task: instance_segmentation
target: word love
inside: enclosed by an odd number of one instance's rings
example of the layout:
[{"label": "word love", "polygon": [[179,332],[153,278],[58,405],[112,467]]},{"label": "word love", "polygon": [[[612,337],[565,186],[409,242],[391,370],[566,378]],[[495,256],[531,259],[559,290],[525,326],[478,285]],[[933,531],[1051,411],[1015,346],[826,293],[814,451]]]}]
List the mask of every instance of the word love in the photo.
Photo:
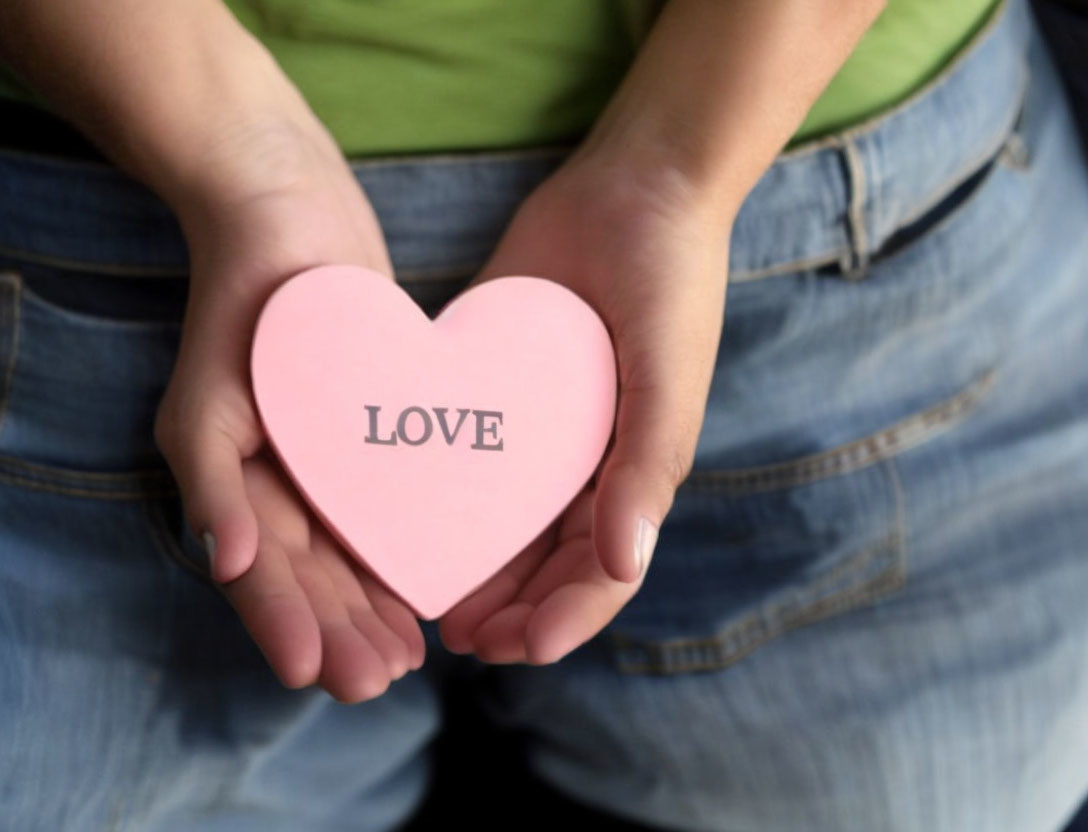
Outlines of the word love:
[{"label": "word love", "polygon": [[457,410],[458,415],[455,426],[451,429],[448,420],[448,407],[433,407],[434,419],[424,407],[414,406],[408,407],[401,411],[396,421],[396,429],[383,438],[380,434],[379,422],[381,406],[373,405],[363,405],[368,413],[368,433],[364,441],[371,444],[396,445],[400,442],[414,447],[431,441],[437,423],[442,437],[449,446],[453,445],[470,412],[474,418],[474,442],[470,445],[471,449],[501,451],[504,444],[498,432],[503,416],[502,412],[461,408]]},{"label": "word love", "polygon": [[254,396],[269,443],[311,508],[349,555],[393,592],[421,619],[434,621],[499,572],[556,520],[591,479],[612,436],[618,391],[615,353],[608,329],[593,308],[573,291],[549,279],[516,275],[485,280],[454,297],[432,320],[405,290],[387,275],[355,265],[316,266],[285,281],[267,299],[255,327],[250,362]]}]

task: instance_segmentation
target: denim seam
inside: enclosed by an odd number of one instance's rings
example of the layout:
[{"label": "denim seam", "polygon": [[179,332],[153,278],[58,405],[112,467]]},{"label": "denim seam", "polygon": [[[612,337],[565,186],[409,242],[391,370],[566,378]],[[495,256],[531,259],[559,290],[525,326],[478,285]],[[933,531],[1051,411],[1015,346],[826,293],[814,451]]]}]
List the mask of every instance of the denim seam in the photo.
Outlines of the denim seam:
[{"label": "denim seam", "polygon": [[1024,138],[1019,133],[1014,131],[1009,135],[1007,140],[1002,146],[999,152],[998,161],[1016,170],[1026,170],[1030,165],[1030,159],[1031,155]]},{"label": "denim seam", "polygon": [[[853,242],[851,246],[763,268],[737,272],[728,276],[731,283],[747,282],[838,263],[846,279],[857,279],[871,263],[883,240],[870,242],[864,225],[865,206],[854,201],[863,199],[866,179],[862,166],[862,160],[854,143],[848,142],[838,146],[850,175],[848,181],[851,188],[848,229]],[[932,193],[910,212],[897,219],[897,224],[884,235],[884,239],[890,238],[899,230],[923,218],[968,179],[992,161],[1007,161],[1010,167],[1021,169],[1026,167],[1027,152],[1017,132],[1017,125],[1021,119],[1029,86],[1028,68],[1024,62],[1015,105],[1007,122],[997,134],[996,140],[966,160]],[[950,220],[956,211],[968,204],[972,192],[941,221]],[[927,230],[926,234],[940,227],[940,223]]]},{"label": "denim seam", "polygon": [[[402,164],[421,165],[456,164],[471,164],[476,162],[505,161],[516,161],[523,158],[560,156],[575,149],[576,145],[552,143],[525,147],[377,155],[372,157],[354,156],[344,156],[350,168],[364,170],[372,168],[394,167]],[[94,173],[115,172],[117,168],[112,162],[39,152],[18,148],[0,147],[0,157],[7,156],[84,169]]]},{"label": "denim seam", "polygon": [[103,472],[78,470],[56,465],[31,462],[24,459],[6,454],[0,454],[0,481],[69,496],[92,497],[103,499],[137,499],[170,495],[178,493],[177,486],[168,468],[157,469],[153,468]]},{"label": "denim seam", "polygon": [[868,178],[865,171],[864,162],[854,141],[848,138],[843,144],[841,150],[847,173],[848,188],[850,192],[847,218],[850,246],[843,253],[841,268],[844,277],[849,280],[856,280],[864,277],[868,265],[869,249],[865,210],[868,193]]},{"label": "denim seam", "polygon": [[[701,670],[720,669],[731,665],[787,632],[881,598],[905,585],[906,574],[903,564],[903,534],[899,524],[901,516],[897,510],[895,526],[888,535],[856,552],[785,600],[773,602],[710,636],[657,639],[632,637],[617,631],[609,631],[616,668],[624,673],[665,675]],[[832,588],[846,576],[854,579],[837,591]]]},{"label": "denim seam", "polygon": [[3,301],[6,308],[2,313],[11,315],[11,343],[5,345],[9,352],[6,365],[3,370],[3,379],[0,383],[0,436],[2,433],[9,406],[14,369],[19,351],[21,323],[20,314],[20,294],[22,287],[22,277],[18,272],[11,270],[0,271],[0,281],[5,284],[5,297]]},{"label": "denim seam", "polygon": [[986,170],[979,182],[945,215],[936,222],[926,228],[920,236],[912,240],[906,245],[880,258],[881,263],[893,262],[895,258],[906,256],[915,245],[942,233],[982,196],[986,185],[1000,168],[1004,167],[1012,173],[1016,173],[1021,169],[1005,165],[1004,150],[1002,149],[976,170],[975,174]]},{"label": "denim seam", "polygon": [[364,157],[360,156],[346,156],[350,167],[354,170],[362,171],[408,164],[415,166],[433,166],[457,164],[471,164],[475,162],[514,162],[538,157],[545,158],[566,156],[577,148],[577,144],[547,144],[528,147],[502,148],[486,150],[444,151],[424,153],[398,154],[389,154]]},{"label": "denim seam", "polygon": [[901,586],[907,582],[911,571],[910,558],[906,537],[908,527],[906,495],[902,482],[896,457],[888,457],[883,462],[892,490],[895,508],[895,520],[893,533],[899,556],[897,560],[897,578]]},{"label": "denim seam", "polygon": [[[0,246],[0,256],[29,263],[72,271],[89,272],[110,276],[155,279],[184,279],[190,276],[189,268],[177,267],[144,266],[54,257],[16,248]],[[467,278],[482,266],[482,260],[465,264],[410,268],[398,270],[396,274],[397,283],[437,283]]]},{"label": "denim seam", "polygon": [[0,246],[0,255],[13,259],[21,260],[31,263],[73,271],[83,271],[99,273],[113,276],[158,279],[181,278],[189,276],[189,268],[177,267],[135,265],[72,259],[40,254],[16,248]]},{"label": "denim seam", "polygon": [[0,483],[17,487],[30,489],[63,496],[104,500],[140,500],[168,496],[176,492],[168,489],[157,489],[150,487],[144,487],[129,491],[117,489],[111,490],[102,490],[84,489],[60,485],[10,474],[0,471]]},{"label": "denim seam", "polygon": [[[898,230],[919,220],[936,207],[962,184],[993,161],[1004,161],[1006,149],[1017,137],[1016,129],[1025,105],[1029,86],[1028,67],[1024,64],[1024,72],[1021,76],[1020,87],[1017,96],[1017,105],[1011,112],[1011,116],[998,134],[995,143],[988,145],[962,164],[954,174],[950,175],[940,189],[928,195],[927,201],[923,203],[897,221],[897,227],[890,230],[885,237],[890,237]],[[967,204],[974,191],[941,221],[947,220]],[[941,226],[939,222],[925,233]]]},{"label": "denim seam", "polygon": [[91,330],[112,330],[120,332],[154,334],[180,329],[182,325],[180,321],[165,319],[150,319],[111,317],[69,308],[53,302],[34,291],[24,283],[22,290],[22,300],[44,309],[50,314],[70,320],[74,325]]},{"label": "denim seam", "polygon": [[799,588],[783,590],[784,598],[765,605],[707,637],[639,638],[614,630],[607,630],[616,668],[623,673],[667,675],[692,671],[720,669],[734,663],[787,632],[880,599],[903,587],[907,582],[906,519],[905,494],[895,460],[888,457],[882,465],[893,502],[892,526],[887,535],[846,557],[823,574]]},{"label": "denim seam", "polygon": [[792,149],[783,152],[782,156],[786,158],[801,158],[811,153],[831,147],[837,147],[848,141],[864,138],[875,133],[888,122],[901,115],[937,89],[948,84],[961,67],[987,42],[989,36],[1001,23],[1008,13],[1011,0],[1002,0],[991,13],[990,17],[948,63],[931,79],[893,107],[880,111],[856,124],[826,136],[815,138]]},{"label": "denim seam", "polygon": [[161,553],[171,562],[182,567],[189,574],[204,583],[218,588],[208,573],[188,558],[167,526],[162,510],[161,502],[157,500],[147,500],[144,506],[146,516],[151,527],[153,540]]},{"label": "denim seam", "polygon": [[747,468],[693,471],[680,487],[737,495],[793,487],[857,470],[895,455],[926,441],[966,416],[993,386],[997,369],[990,368],[955,395],[869,435],[825,451],[792,460]]}]

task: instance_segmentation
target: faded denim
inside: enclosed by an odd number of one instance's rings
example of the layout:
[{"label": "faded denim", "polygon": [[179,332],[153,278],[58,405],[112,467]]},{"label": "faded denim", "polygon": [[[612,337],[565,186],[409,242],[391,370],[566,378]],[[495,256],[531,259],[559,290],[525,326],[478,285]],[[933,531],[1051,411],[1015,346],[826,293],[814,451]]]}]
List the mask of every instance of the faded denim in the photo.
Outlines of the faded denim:
[{"label": "faded denim", "polygon": [[[394,830],[425,793],[446,684],[469,684],[497,723],[522,735],[532,771],[574,797],[653,826],[712,832],[1058,832],[1088,790],[1088,180],[1066,101],[1022,1],[1009,0],[964,53],[931,84],[887,115],[780,156],[745,202],[732,235],[731,277],[721,346],[693,471],[679,491],[642,590],[600,635],[553,666],[491,666],[446,652],[428,621],[428,662],[373,701],[345,707],[320,690],[286,691],[276,681],[231,608],[205,578],[200,548],[183,524],[177,488],[151,437],[154,411],[173,366],[187,283],[186,247],[168,209],[110,166],[0,151],[0,828],[15,830]],[[562,160],[569,147],[358,160],[352,165],[383,223],[400,283],[433,315],[484,261],[518,202]]]}]

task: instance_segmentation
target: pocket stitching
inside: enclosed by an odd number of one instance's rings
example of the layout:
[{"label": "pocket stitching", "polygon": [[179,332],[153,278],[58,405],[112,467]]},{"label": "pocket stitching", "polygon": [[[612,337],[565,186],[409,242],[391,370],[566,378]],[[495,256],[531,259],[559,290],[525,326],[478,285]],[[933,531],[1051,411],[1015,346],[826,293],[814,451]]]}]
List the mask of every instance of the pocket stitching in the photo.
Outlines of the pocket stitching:
[{"label": "pocket stitching", "polygon": [[888,595],[905,584],[906,574],[898,543],[900,535],[895,532],[877,543],[863,548],[834,569],[836,573],[870,565],[866,562],[879,556],[873,563],[886,563],[865,582],[805,605],[797,603],[793,611],[774,621],[772,615],[774,608],[753,612],[740,621],[711,636],[694,638],[656,639],[635,639],[616,632],[608,633],[614,644],[617,667],[623,673],[667,675],[694,671],[722,669],[736,663],[761,647],[791,631]]},{"label": "pocket stitching", "polygon": [[932,438],[953,426],[969,414],[993,387],[997,371],[991,367],[953,396],[863,437],[827,450],[781,462],[735,469],[694,470],[679,487],[732,495],[742,495],[800,486],[833,476],[852,472],[895,456]]},{"label": "pocket stitching", "polygon": [[[12,455],[0,454],[0,483],[68,496],[101,499],[140,499],[177,494],[177,487],[168,468],[145,468],[116,471],[87,471],[49,463],[34,462]],[[13,372],[17,360],[21,321],[20,316],[21,302],[30,291],[24,287],[21,273],[17,269],[0,269],[0,281],[10,287],[13,335],[10,352],[0,388],[0,431],[8,413]]]},{"label": "pocket stitching", "polygon": [[170,496],[178,492],[177,486],[169,469],[137,469],[109,472],[81,471],[51,464],[33,463],[20,458],[0,453],[0,482],[71,496],[104,499],[135,499]]},{"label": "pocket stitching", "polygon": [[905,499],[894,458],[883,459],[895,504],[894,525],[889,533],[877,541],[863,546],[814,580],[792,591],[786,589],[787,597],[763,605],[709,636],[662,638],[636,638],[608,629],[614,663],[618,671],[628,674],[670,675],[696,671],[719,670],[734,664],[763,646],[791,631],[881,599],[904,586],[908,575],[905,542]]},{"label": "pocket stitching", "polygon": [[[106,315],[76,310],[50,300],[27,286],[21,279],[21,302],[33,304],[46,314],[62,318],[74,325],[90,330],[114,330],[120,333],[147,333],[151,334],[179,330],[182,325],[179,321],[167,319],[151,319],[112,317]],[[16,274],[21,274],[16,270],[12,270]]]}]

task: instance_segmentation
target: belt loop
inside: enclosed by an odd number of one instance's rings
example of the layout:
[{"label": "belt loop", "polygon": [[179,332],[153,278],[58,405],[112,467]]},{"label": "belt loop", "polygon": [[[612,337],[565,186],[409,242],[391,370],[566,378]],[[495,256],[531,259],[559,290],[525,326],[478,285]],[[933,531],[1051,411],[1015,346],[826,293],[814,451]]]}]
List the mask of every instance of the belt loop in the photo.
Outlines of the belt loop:
[{"label": "belt loop", "polygon": [[841,140],[840,147],[846,172],[849,197],[847,216],[847,226],[849,241],[849,249],[844,253],[841,270],[845,278],[851,280],[859,280],[865,277],[869,266],[869,243],[864,211],[867,192],[867,180],[861,155],[853,138],[846,136]]}]

